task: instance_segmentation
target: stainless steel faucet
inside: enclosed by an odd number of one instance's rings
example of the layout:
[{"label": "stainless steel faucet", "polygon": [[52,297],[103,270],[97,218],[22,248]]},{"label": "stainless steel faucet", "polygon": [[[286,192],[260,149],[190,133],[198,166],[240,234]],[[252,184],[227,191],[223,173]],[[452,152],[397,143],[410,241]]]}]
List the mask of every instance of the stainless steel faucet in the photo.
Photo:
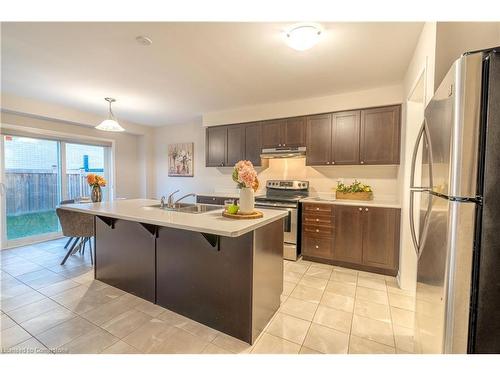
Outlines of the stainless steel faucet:
[{"label": "stainless steel faucet", "polygon": [[180,191],[181,190],[177,190],[175,191],[170,194],[169,195],[167,199],[167,207],[170,208],[174,205],[173,198],[173,197],[176,193]]},{"label": "stainless steel faucet", "polygon": [[187,194],[183,196],[178,199],[173,203],[174,205],[185,198],[189,197],[190,196],[194,196],[195,198],[196,194],[192,193],[188,193],[190,194]]},{"label": "stainless steel faucet", "polygon": [[160,208],[164,208],[165,206],[165,201],[166,197],[164,196],[162,196],[160,200]]}]

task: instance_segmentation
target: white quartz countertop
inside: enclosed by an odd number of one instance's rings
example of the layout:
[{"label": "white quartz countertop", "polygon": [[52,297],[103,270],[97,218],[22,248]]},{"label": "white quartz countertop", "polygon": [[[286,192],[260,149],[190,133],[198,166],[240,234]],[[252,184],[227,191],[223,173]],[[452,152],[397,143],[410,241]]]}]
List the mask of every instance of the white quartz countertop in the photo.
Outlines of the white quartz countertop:
[{"label": "white quartz countertop", "polygon": [[68,210],[132,221],[186,230],[213,234],[230,237],[237,237],[284,217],[288,214],[286,211],[263,209],[258,209],[265,215],[260,219],[242,220],[226,218],[222,216],[222,209],[198,214],[170,211],[151,206],[160,203],[156,200],[144,199],[130,199],[128,200],[118,200],[107,202],[75,204],[68,204],[59,207]]},{"label": "white quartz countertop", "polygon": [[352,200],[336,199],[334,194],[317,194],[319,195],[310,196],[301,200],[301,202],[306,203],[318,203],[325,204],[344,205],[355,206],[372,207],[395,208],[401,208],[400,202],[394,197],[387,196],[383,196],[379,197],[375,196],[373,200],[368,201]]}]

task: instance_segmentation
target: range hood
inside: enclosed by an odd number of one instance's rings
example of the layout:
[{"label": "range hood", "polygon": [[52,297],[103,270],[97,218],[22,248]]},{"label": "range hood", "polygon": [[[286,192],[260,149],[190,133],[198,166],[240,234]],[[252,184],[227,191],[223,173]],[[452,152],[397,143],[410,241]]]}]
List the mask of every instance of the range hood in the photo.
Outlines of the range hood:
[{"label": "range hood", "polygon": [[306,147],[280,147],[276,148],[270,148],[262,149],[262,152],[260,156],[262,159],[285,158],[304,158],[306,155]]}]

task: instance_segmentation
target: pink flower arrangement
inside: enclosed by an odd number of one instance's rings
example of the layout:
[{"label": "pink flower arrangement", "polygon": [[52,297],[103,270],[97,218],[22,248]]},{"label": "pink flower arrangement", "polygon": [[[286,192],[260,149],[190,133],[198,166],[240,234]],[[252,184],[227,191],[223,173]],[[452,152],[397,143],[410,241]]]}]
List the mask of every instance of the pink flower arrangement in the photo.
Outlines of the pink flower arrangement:
[{"label": "pink flower arrangement", "polygon": [[247,160],[242,160],[236,163],[232,174],[233,181],[235,181],[240,189],[243,188],[251,188],[255,191],[257,191],[259,187],[259,182],[257,177],[257,173],[254,168],[252,163]]}]

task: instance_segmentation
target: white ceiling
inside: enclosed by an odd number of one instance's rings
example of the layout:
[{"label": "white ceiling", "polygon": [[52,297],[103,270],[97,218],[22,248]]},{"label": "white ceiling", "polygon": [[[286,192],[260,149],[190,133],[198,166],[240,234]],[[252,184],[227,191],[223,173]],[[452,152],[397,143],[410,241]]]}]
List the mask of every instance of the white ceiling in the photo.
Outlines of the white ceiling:
[{"label": "white ceiling", "polygon": [[[3,23],[1,33],[2,91],[17,95],[63,105],[83,111],[105,115],[106,109],[105,96],[112,96],[118,100],[113,109],[117,117],[136,123],[157,126],[188,121],[199,117],[204,113],[265,103],[328,95],[398,83],[402,81],[423,24],[419,23],[321,23],[325,30],[320,41],[313,49],[303,52],[292,50],[283,41],[282,30],[291,25],[281,23]],[[134,38],[144,34],[153,40],[153,45],[146,47],[138,44]]]}]

